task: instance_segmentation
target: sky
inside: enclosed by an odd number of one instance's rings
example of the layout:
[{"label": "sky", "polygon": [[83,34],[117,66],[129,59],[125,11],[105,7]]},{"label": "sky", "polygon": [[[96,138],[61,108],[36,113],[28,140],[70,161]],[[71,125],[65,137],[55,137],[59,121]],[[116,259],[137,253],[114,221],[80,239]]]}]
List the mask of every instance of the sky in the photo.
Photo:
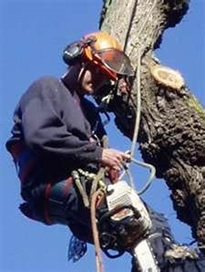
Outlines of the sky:
[{"label": "sky", "polygon": [[[5,149],[5,143],[9,136],[12,124],[12,115],[15,107],[20,97],[33,81],[42,76],[49,75],[60,77],[64,73],[66,68],[62,60],[62,51],[67,44],[79,39],[83,35],[98,29],[98,23],[103,0],[0,0],[0,71],[1,75],[0,80],[0,123],[1,127],[0,140],[0,150],[1,154],[0,167],[1,183],[2,187],[0,191],[0,272],[68,272],[95,271],[95,260],[93,247],[89,245],[87,254],[78,263],[67,262],[67,251],[70,232],[65,226],[46,226],[42,224],[28,219],[22,215],[18,209],[21,199],[19,195],[19,184],[11,158]],[[157,56],[163,64],[180,71],[193,94],[200,100],[201,104],[205,105],[205,79],[204,75],[205,67],[205,0],[192,0],[188,14],[184,17],[182,23],[166,31],[161,48],[156,51]],[[177,241],[181,243],[188,243],[192,241],[189,227],[177,220],[169,196],[169,192],[163,180],[155,179],[150,189],[143,195],[143,199],[156,210],[165,214],[168,219]],[[130,149],[131,142],[124,138],[111,121],[107,128],[111,146],[124,151]],[[103,261],[107,272],[117,269],[123,272],[130,271],[130,258],[128,254],[120,258],[112,260],[103,255]],[[138,188],[147,180],[148,174],[146,170],[132,167],[133,174]],[[136,153],[136,158],[141,159],[140,154]]]}]

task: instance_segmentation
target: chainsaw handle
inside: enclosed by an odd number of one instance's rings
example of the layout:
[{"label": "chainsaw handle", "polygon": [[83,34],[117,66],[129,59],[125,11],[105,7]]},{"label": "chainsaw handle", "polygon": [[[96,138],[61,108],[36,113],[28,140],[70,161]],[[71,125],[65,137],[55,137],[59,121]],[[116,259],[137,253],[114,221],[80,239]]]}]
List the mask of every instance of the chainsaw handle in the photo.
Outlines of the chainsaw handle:
[{"label": "chainsaw handle", "polygon": [[120,257],[126,252],[124,251],[117,251],[119,252],[115,254],[111,254],[109,251],[109,249],[102,249],[106,256],[112,259]]}]

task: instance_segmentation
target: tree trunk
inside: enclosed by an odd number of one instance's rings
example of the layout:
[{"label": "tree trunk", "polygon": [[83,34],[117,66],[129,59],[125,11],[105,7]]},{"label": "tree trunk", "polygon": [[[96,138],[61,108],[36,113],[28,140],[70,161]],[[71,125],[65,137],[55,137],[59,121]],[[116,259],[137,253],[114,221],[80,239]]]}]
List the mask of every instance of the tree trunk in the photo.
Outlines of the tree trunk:
[{"label": "tree trunk", "polygon": [[116,124],[123,134],[132,139],[135,125],[137,107],[137,103],[139,96],[138,91],[140,88],[141,100],[139,133],[137,138],[144,161],[153,164],[156,168],[156,176],[165,180],[171,192],[171,198],[179,219],[191,226],[193,235],[199,243],[205,245],[205,112],[201,105],[191,93],[179,73],[172,71],[161,66],[159,62],[154,56],[153,51],[159,46],[162,39],[162,34],[166,28],[173,27],[182,19],[188,9],[189,4],[189,0],[106,0],[101,14],[100,25],[101,29],[114,35],[119,41],[124,42],[124,48],[128,56],[129,56],[136,71],[136,75],[131,94],[127,94],[118,92],[114,99],[111,102],[109,110],[114,112]]}]

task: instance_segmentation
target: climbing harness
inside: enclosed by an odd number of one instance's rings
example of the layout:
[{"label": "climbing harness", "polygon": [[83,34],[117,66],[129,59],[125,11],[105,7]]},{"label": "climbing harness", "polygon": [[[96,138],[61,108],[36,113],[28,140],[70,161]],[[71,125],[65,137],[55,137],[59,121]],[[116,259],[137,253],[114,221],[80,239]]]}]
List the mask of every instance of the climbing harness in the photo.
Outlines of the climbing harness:
[{"label": "climbing harness", "polygon": [[[91,173],[82,169],[80,169],[72,171],[72,176],[75,184],[78,189],[83,201],[85,207],[90,207],[90,198],[94,192],[96,192],[99,187],[103,189],[105,188],[104,179],[104,170],[102,167],[98,172],[97,174]],[[82,177],[83,179],[84,182],[82,182]]]}]

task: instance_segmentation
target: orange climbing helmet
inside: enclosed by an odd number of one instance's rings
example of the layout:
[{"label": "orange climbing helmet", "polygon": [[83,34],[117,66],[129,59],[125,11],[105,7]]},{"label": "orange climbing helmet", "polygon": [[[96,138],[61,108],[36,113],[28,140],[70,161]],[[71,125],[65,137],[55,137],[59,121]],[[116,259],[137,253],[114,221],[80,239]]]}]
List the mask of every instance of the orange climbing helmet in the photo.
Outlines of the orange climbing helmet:
[{"label": "orange climbing helmet", "polygon": [[100,31],[98,32],[94,32],[84,36],[81,41],[75,42],[68,46],[64,51],[63,59],[67,64],[72,65],[76,60],[80,58],[84,60],[92,63],[100,67],[102,71],[112,80],[117,80],[117,75],[132,76],[134,75],[133,69],[131,65],[130,61],[127,55],[122,50],[120,45],[117,40],[107,33]]}]

